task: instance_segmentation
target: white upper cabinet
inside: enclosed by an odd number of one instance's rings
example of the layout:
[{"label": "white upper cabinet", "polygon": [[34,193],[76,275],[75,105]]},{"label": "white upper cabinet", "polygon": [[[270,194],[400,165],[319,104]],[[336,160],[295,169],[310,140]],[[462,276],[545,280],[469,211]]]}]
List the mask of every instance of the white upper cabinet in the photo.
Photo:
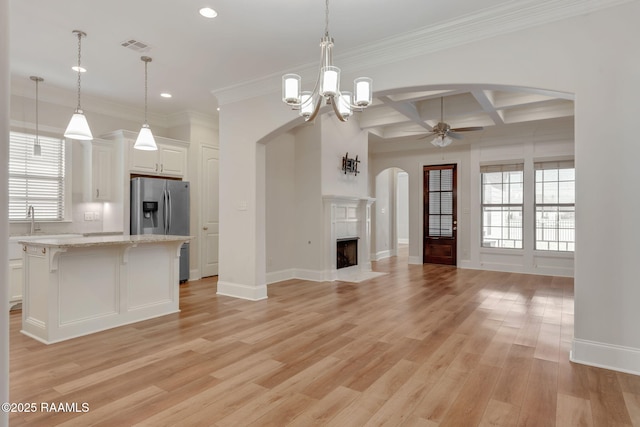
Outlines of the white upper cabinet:
[{"label": "white upper cabinet", "polygon": [[95,143],[93,147],[92,163],[93,165],[92,177],[94,200],[107,201],[111,200],[114,186],[114,150],[111,144],[105,144]]},{"label": "white upper cabinet", "polygon": [[155,139],[158,150],[154,151],[137,150],[133,148],[137,135],[134,131],[118,130],[102,136],[102,138],[111,140],[124,149],[125,165],[125,174],[128,182],[129,174],[139,174],[153,176],[163,176],[187,179],[187,167],[189,143],[178,140],[156,136]]},{"label": "white upper cabinet", "polygon": [[186,175],[187,155],[187,147],[174,143],[161,141],[156,137],[156,143],[158,147],[158,151],[151,151],[137,150],[133,148],[133,140],[130,144],[129,151],[129,168],[131,172],[141,173],[150,175],[184,177]]},{"label": "white upper cabinet", "polygon": [[114,191],[119,180],[119,177],[116,173],[116,151],[112,141],[95,140],[84,142],[85,158],[85,187],[84,192],[86,201],[112,201],[114,196]]}]

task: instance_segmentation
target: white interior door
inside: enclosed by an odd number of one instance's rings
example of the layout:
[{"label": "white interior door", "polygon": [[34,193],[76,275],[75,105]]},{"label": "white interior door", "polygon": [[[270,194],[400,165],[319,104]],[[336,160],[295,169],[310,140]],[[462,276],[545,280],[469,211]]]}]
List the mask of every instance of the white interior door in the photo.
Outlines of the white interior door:
[{"label": "white interior door", "polygon": [[218,275],[218,253],[219,231],[219,150],[214,147],[202,146],[202,182],[201,207],[202,211],[201,218],[200,242],[201,264],[202,277]]}]

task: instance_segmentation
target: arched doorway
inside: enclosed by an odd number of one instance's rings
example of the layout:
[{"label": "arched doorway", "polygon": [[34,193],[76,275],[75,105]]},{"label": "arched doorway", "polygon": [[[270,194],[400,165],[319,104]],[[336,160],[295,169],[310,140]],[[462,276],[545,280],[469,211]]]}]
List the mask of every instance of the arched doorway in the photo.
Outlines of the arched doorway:
[{"label": "arched doorway", "polygon": [[394,256],[408,257],[409,231],[409,174],[402,169],[394,167],[383,170],[377,174],[375,180],[375,195],[376,201],[372,219],[374,224],[373,230],[372,247],[373,259],[378,260]]}]

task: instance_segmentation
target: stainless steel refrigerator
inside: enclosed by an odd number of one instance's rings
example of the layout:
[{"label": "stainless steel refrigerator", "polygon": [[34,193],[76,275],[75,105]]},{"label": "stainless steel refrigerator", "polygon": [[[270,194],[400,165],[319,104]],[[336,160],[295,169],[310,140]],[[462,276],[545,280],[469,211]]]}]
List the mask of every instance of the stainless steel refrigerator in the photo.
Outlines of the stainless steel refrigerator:
[{"label": "stainless steel refrigerator", "polygon": [[[131,180],[130,204],[131,208],[130,223],[130,234],[150,234],[181,235],[188,236],[190,232],[189,209],[190,203],[189,182],[184,181],[137,177]],[[189,275],[189,243],[185,243],[181,248],[180,257],[180,282],[188,281]]]}]

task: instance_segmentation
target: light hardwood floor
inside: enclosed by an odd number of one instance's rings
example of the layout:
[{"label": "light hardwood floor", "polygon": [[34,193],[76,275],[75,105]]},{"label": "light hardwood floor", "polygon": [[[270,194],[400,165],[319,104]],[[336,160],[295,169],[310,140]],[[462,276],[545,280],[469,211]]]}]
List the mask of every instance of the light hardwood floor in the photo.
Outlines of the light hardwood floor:
[{"label": "light hardwood floor", "polygon": [[573,279],[457,269],[437,265],[409,266],[403,257],[374,262],[374,270],[390,273],[362,283],[288,281],[268,286],[269,300],[252,302],[215,295],[215,278],[192,282],[181,286],[181,313],[175,314],[48,346],[19,334],[20,312],[11,313],[10,393],[12,402],[55,403],[88,403],[89,411],[68,413],[36,412],[9,415],[11,426],[133,426],[350,426],[373,425],[406,426],[640,426],[640,377],[569,363],[568,356],[573,330]]}]

